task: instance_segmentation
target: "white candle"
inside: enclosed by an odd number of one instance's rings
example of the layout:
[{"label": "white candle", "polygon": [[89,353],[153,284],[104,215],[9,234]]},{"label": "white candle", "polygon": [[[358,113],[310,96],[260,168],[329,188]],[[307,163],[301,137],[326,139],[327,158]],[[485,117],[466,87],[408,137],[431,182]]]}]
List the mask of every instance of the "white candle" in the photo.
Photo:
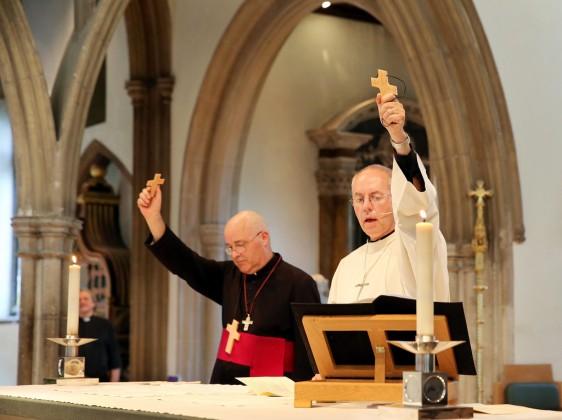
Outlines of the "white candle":
[{"label": "white candle", "polygon": [[416,309],[416,328],[418,336],[434,336],[434,330],[433,286],[433,225],[425,221],[426,217],[425,210],[420,212],[423,222],[416,223],[416,286],[417,290]]},{"label": "white candle", "polygon": [[76,257],[72,256],[73,264],[69,266],[68,302],[67,315],[67,330],[66,334],[69,335],[78,336],[79,301],[80,281],[80,273],[81,267],[76,264]]}]

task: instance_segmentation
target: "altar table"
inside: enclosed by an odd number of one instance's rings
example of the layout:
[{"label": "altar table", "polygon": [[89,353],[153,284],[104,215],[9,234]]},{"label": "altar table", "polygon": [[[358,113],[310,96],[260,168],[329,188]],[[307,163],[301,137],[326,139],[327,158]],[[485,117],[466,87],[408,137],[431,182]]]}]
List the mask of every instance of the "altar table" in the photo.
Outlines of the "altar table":
[{"label": "altar table", "polygon": [[[87,386],[33,385],[0,387],[0,420],[9,419],[26,419],[55,420],[64,419],[95,420],[105,418],[130,420],[141,419],[203,419],[236,420],[260,419],[275,420],[337,420],[383,419],[378,414],[376,403],[343,402],[314,404],[313,408],[294,408],[292,397],[270,397],[258,396],[250,392],[248,387],[240,385],[210,385],[181,382],[125,382],[121,383],[103,383]],[[562,419],[562,412],[534,410],[526,413],[497,415],[474,413],[474,419],[502,420]]]}]

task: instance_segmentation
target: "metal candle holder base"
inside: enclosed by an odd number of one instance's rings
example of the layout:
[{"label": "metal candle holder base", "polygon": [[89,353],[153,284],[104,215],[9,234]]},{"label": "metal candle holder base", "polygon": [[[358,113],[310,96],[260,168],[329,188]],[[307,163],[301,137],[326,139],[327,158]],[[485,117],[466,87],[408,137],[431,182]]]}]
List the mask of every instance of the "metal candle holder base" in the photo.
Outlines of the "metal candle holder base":
[{"label": "metal candle holder base", "polygon": [[409,406],[423,407],[436,406],[446,406],[448,403],[448,394],[447,373],[443,372],[435,372],[435,355],[464,342],[462,341],[437,341],[434,336],[424,335],[417,335],[415,341],[411,342],[399,341],[389,341],[389,343],[415,354],[415,372],[403,372],[403,404]]},{"label": "metal candle holder base", "polygon": [[64,338],[49,338],[47,339],[65,347],[65,356],[58,359],[57,368],[57,372],[58,378],[71,379],[81,379],[85,378],[85,357],[78,357],[78,347],[82,345],[98,340],[94,338],[79,338],[78,336],[68,335]]}]

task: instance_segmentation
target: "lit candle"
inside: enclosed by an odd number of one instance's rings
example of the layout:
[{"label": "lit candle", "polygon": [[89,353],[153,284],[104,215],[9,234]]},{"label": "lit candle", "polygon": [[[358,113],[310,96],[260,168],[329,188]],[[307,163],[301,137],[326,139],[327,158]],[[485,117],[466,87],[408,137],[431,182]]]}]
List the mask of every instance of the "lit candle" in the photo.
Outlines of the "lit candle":
[{"label": "lit candle", "polygon": [[67,315],[67,335],[78,336],[79,301],[80,281],[80,273],[81,267],[76,264],[76,257],[72,256],[73,264],[69,266],[68,302]]},{"label": "lit candle", "polygon": [[426,221],[426,213],[422,210],[420,213],[423,221],[416,224],[416,286],[417,290],[416,309],[416,328],[418,336],[434,336],[434,330],[433,286],[433,225]]}]

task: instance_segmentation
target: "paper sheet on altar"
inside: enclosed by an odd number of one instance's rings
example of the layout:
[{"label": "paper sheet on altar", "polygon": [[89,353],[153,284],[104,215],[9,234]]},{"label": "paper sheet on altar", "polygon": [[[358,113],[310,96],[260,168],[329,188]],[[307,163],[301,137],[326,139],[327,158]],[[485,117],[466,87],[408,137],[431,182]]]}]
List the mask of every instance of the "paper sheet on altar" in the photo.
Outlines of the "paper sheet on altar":
[{"label": "paper sheet on altar", "polygon": [[478,412],[486,414],[496,415],[513,414],[528,413],[533,412],[538,410],[531,408],[522,406],[507,404],[499,404],[489,405],[477,403],[473,403],[471,404],[462,404],[462,406],[468,406],[473,408],[475,412]]},{"label": "paper sheet on altar", "polygon": [[265,396],[288,397],[294,397],[294,381],[284,376],[278,377],[240,377],[235,378],[250,388],[251,391],[258,395]]}]

